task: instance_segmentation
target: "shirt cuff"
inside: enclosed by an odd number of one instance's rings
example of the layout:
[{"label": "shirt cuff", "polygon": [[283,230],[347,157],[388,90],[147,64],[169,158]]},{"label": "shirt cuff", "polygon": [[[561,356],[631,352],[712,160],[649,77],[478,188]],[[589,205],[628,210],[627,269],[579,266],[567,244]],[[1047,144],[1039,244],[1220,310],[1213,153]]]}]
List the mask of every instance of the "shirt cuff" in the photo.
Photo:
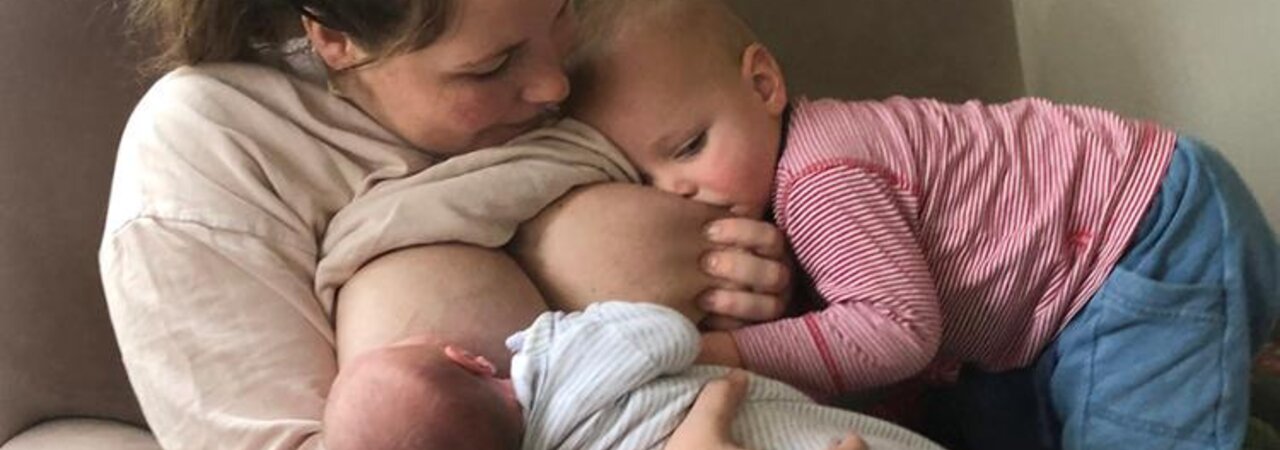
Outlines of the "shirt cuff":
[{"label": "shirt cuff", "polygon": [[738,347],[745,368],[755,373],[779,380],[796,387],[808,394],[820,399],[829,397],[839,392],[839,383],[833,373],[834,368],[830,367],[820,348],[821,344],[814,339],[804,317],[787,319],[743,328],[730,333]]}]

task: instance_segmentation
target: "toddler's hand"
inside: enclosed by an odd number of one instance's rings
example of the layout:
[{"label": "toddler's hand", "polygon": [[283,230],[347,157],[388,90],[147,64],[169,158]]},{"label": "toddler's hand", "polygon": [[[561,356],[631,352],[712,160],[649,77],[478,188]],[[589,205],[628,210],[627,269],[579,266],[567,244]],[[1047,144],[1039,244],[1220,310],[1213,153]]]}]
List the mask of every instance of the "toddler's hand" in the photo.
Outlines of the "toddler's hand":
[{"label": "toddler's hand", "polygon": [[701,340],[701,350],[696,360],[697,364],[715,365],[739,368],[743,366],[740,353],[736,344],[729,332],[717,331],[703,333]]},{"label": "toddler's hand", "polygon": [[703,270],[718,280],[718,286],[704,293],[700,299],[700,307],[712,315],[703,323],[707,328],[723,330],[741,327],[744,323],[771,320],[781,316],[789,299],[791,274],[784,237],[775,225],[763,221],[735,217],[716,220],[707,225],[707,238],[719,247],[703,256]]}]

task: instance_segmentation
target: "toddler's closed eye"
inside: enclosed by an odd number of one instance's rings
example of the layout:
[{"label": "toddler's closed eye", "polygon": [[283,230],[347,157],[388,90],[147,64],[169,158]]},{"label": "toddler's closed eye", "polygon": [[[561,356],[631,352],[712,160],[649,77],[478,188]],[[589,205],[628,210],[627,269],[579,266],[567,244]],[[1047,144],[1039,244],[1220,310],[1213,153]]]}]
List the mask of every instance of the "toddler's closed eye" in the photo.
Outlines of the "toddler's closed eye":
[{"label": "toddler's closed eye", "polygon": [[691,158],[697,155],[704,148],[706,141],[706,132],[704,131],[698,133],[695,137],[681,146],[673,155],[673,159],[679,160]]}]

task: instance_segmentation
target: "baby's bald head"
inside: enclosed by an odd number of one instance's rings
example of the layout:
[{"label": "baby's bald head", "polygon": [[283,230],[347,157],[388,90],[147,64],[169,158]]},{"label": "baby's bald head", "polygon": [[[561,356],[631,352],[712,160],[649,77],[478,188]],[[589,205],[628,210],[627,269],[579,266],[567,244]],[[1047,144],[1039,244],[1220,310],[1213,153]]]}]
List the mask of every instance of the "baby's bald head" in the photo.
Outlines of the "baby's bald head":
[{"label": "baby's bald head", "polygon": [[332,388],[326,405],[324,421],[326,447],[331,450],[429,450],[447,448],[490,449],[499,450],[519,448],[523,430],[520,416],[511,409],[489,381],[476,376],[447,357],[440,341],[420,337],[409,339],[362,355],[343,367]]}]

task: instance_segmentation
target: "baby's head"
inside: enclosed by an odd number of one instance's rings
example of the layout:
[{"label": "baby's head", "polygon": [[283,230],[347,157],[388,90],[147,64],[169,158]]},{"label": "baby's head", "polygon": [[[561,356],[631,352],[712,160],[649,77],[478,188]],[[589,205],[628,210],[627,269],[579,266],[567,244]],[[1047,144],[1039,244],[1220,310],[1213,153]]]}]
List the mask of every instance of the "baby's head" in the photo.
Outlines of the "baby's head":
[{"label": "baby's head", "polygon": [[781,137],[782,118],[787,102],[783,76],[775,59],[765,47],[758,43],[748,27],[722,0],[582,0],[580,4],[582,42],[571,62],[575,93],[570,106],[572,115],[596,128],[611,139],[657,188],[729,209],[737,215],[760,218],[768,204]]},{"label": "baby's head", "polygon": [[522,413],[509,381],[496,378],[494,367],[483,358],[429,336],[417,336],[362,355],[341,370],[330,392],[324,416],[325,444],[329,450],[358,450],[513,449],[520,448],[523,431]]}]

